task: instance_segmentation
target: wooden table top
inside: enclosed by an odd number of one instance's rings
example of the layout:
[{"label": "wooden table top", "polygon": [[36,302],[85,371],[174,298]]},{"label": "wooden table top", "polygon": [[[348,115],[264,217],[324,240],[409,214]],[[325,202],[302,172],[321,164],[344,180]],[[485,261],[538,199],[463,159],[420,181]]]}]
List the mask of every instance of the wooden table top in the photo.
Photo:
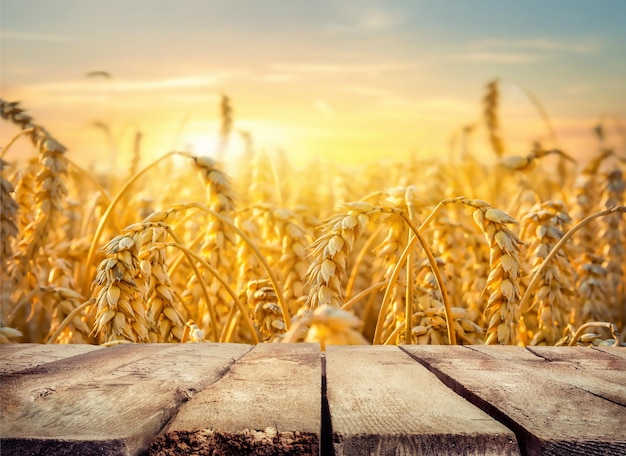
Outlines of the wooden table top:
[{"label": "wooden table top", "polygon": [[626,455],[626,348],[471,346],[329,346],[323,354],[316,344],[264,344],[256,345],[203,343],[199,344],[132,344],[112,346],[15,344],[0,346],[0,455],[174,455],[197,454],[226,455],[372,455],[473,454],[514,455]]}]

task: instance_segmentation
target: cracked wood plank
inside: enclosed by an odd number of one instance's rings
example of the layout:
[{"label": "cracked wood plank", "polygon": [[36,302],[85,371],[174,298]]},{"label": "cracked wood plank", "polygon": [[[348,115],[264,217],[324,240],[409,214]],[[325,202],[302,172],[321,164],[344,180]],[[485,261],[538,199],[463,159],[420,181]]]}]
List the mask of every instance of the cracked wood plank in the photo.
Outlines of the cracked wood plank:
[{"label": "cracked wood plank", "polygon": [[601,351],[608,354],[625,359],[626,359],[626,347],[605,347],[599,346],[601,347],[593,347],[594,350]]},{"label": "cracked wood plank", "polygon": [[[402,348],[435,373],[454,390],[516,431],[522,451],[529,455],[585,455],[626,454],[626,435],[623,430],[626,422],[626,408],[623,404],[626,397],[626,371],[619,372],[623,379],[620,385],[590,375],[584,370],[569,362],[529,361],[527,354],[521,354],[518,347],[502,348],[497,351],[502,356],[508,349],[510,358],[490,356],[487,346],[480,352],[466,347],[404,346]],[[545,355],[550,356],[546,349]]]},{"label": "cracked wood plank", "polygon": [[318,344],[260,344],[238,361],[226,375],[182,406],[177,414],[150,448],[151,455],[206,454],[225,455],[236,454],[261,455],[277,454],[286,455],[318,455],[321,423],[321,367],[320,352]]},{"label": "cracked wood plank", "polygon": [[626,389],[626,380],[624,372],[626,372],[626,358],[620,358],[605,352],[594,349],[590,347],[564,347],[539,346],[535,347],[528,347],[528,350],[537,354],[547,360],[573,366],[575,369],[584,371],[585,375],[596,377],[601,380],[611,382]]},{"label": "cracked wood plank", "polygon": [[436,454],[441,455],[482,454],[505,455],[520,454],[513,432],[453,392],[430,372],[397,347],[383,346],[352,347],[328,346],[326,353],[326,369],[327,393],[335,452],[337,456],[358,454],[369,455],[403,454],[407,455]]},{"label": "cracked wood plank", "polygon": [[178,407],[197,391],[217,380],[237,359],[251,349],[247,344],[132,344],[110,347],[1,376],[0,405],[2,412],[2,426],[0,434],[3,455],[119,455],[134,455],[144,452]]},{"label": "cracked wood plank", "polygon": [[6,374],[16,372],[24,369],[36,367],[43,364],[79,355],[103,348],[97,345],[79,344],[52,344],[48,345],[36,344],[12,344],[10,345],[0,345],[0,359],[2,362],[0,365],[0,374]]}]

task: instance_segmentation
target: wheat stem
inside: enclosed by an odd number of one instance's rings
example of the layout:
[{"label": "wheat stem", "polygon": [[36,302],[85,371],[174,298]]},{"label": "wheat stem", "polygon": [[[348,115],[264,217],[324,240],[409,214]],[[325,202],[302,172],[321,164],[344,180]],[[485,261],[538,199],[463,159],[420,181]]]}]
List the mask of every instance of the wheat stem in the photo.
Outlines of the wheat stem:
[{"label": "wheat stem", "polygon": [[[176,244],[173,246],[181,250],[186,256],[190,265],[194,272],[201,287],[211,322],[212,336],[212,340],[217,341],[218,327],[217,318],[215,314],[215,310],[210,304],[210,300],[207,286],[195,262],[190,257],[195,259],[199,258],[195,253],[185,247],[180,239],[170,227],[166,227],[167,231],[174,240]],[[212,273],[212,268],[206,268]],[[218,274],[216,270],[215,275],[217,279]]]},{"label": "wheat stem", "polygon": [[[394,344],[394,341],[399,334],[402,330],[403,326],[401,325],[397,325],[391,333],[383,343],[383,345],[390,345]],[[408,343],[410,342],[405,342]]]},{"label": "wheat stem", "polygon": [[[187,255],[192,257],[213,275],[224,288],[231,297],[240,313],[241,313],[248,328],[255,344],[259,344],[259,337],[245,309],[237,296],[228,283],[221,276],[218,271],[214,268],[205,260],[201,256],[189,249],[181,243],[180,239],[171,230],[167,230],[177,242],[166,244],[179,249]],[[199,271],[196,274],[201,284],[202,283]],[[215,322],[216,331],[215,336],[217,335],[217,322]],[[210,301],[207,300],[207,306]],[[218,340],[217,337],[213,340]],[[190,263],[194,263],[191,260]]]},{"label": "wheat stem", "polygon": [[66,317],[59,325],[55,331],[48,339],[45,344],[52,344],[58,337],[69,323],[79,314],[87,307],[95,303],[95,299],[92,298],[76,307],[73,311],[69,313]]},{"label": "wheat stem", "polygon": [[456,336],[453,325],[452,313],[446,286],[442,275],[431,249],[422,236],[420,230],[404,212],[400,212],[400,216],[404,219],[414,233],[421,245],[428,259],[431,268],[435,276],[445,309],[447,330],[449,343],[451,345],[457,345]]},{"label": "wheat stem", "polygon": [[118,193],[109,204],[106,210],[101,218],[91,241],[90,246],[85,263],[84,270],[82,290],[83,296],[88,294],[91,281],[89,279],[93,261],[99,241],[105,226],[115,207],[132,185],[141,177],[158,164],[167,158],[173,155],[179,155],[188,156],[188,154],[181,152],[173,151],[167,153],[150,164],[129,179],[122,189]]},{"label": "wheat stem", "polygon": [[16,134],[0,151],[0,159],[4,158],[5,155],[13,144],[18,140],[21,136],[30,134],[36,129],[34,128],[28,128],[26,129],[21,131]]},{"label": "wheat stem", "polygon": [[574,334],[572,338],[568,344],[568,346],[575,346],[578,339],[583,333],[583,331],[590,327],[597,327],[608,328],[611,332],[612,335],[617,342],[618,338],[616,331],[616,327],[614,323],[608,322],[587,322],[579,327]]},{"label": "wheat stem", "polygon": [[370,253],[371,247],[374,242],[383,229],[383,226],[381,225],[374,230],[364,244],[353,264],[351,272],[344,293],[345,299],[349,299],[352,293],[353,289],[358,273],[360,266],[364,259],[367,254]]},{"label": "wheat stem", "polygon": [[543,274],[548,265],[556,256],[558,252],[573,235],[591,221],[599,217],[618,212],[622,213],[626,213],[626,206],[616,206],[609,209],[597,212],[588,216],[573,227],[557,242],[552,250],[541,265],[535,272],[526,290],[519,303],[519,308],[525,309],[535,288],[541,280]]},{"label": "wheat stem", "polygon": [[32,305],[32,298],[38,293],[45,291],[45,287],[35,287],[34,289],[30,290],[27,294],[23,296],[13,309],[11,314],[7,316],[6,322],[6,326],[12,327],[14,323],[13,320],[18,313],[19,310],[25,305],[31,303]]},{"label": "wheat stem", "polygon": [[349,310],[355,304],[360,300],[366,296],[369,295],[383,287],[388,281],[382,281],[373,284],[368,287],[349,299],[341,308],[343,310]]},{"label": "wheat stem", "polygon": [[279,282],[264,256],[261,253],[253,241],[239,228],[231,221],[224,217],[220,214],[199,203],[187,203],[177,206],[182,209],[195,208],[211,215],[215,217],[235,231],[249,246],[252,251],[257,257],[268,276],[276,293],[278,299],[286,329],[288,330],[290,325],[290,315]]}]

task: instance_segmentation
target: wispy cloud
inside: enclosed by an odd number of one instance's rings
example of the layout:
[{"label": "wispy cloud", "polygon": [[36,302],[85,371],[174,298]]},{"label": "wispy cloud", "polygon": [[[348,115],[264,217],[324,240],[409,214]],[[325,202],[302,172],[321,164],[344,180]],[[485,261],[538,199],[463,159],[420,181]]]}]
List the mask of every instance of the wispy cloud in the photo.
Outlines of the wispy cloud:
[{"label": "wispy cloud", "polygon": [[352,4],[349,5],[348,9],[343,11],[344,20],[334,22],[326,26],[326,31],[331,34],[380,32],[393,29],[405,22],[405,16],[399,11],[391,8],[387,5],[380,4],[367,7],[359,2],[356,7]]},{"label": "wispy cloud", "polygon": [[532,38],[515,40],[511,40],[495,38],[490,38],[467,43],[470,49],[484,51],[502,49],[513,49],[546,52],[562,52],[583,54],[587,54],[597,52],[600,46],[597,40],[591,40],[589,39],[568,41],[566,42],[543,38]]},{"label": "wispy cloud", "polygon": [[71,37],[65,35],[49,34],[36,33],[24,32],[17,32],[2,30],[4,31],[0,31],[0,39],[3,40],[28,41],[47,42],[65,42],[72,41]]},{"label": "wispy cloud", "polygon": [[68,82],[56,83],[49,83],[32,86],[32,89],[50,92],[68,92],[75,93],[100,91],[127,92],[168,91],[179,89],[192,89],[209,87],[213,87],[237,73],[218,73],[220,74],[176,78],[133,80],[116,80],[114,76],[109,80],[77,80]]},{"label": "wispy cloud", "polygon": [[349,93],[366,97],[381,98],[387,98],[393,95],[390,91],[384,88],[371,86],[357,85],[349,85],[342,88],[341,90],[346,93]]},{"label": "wispy cloud", "polygon": [[374,112],[378,117],[395,118],[399,118],[406,117],[408,111],[412,115],[441,116],[461,114],[469,117],[475,109],[475,105],[474,100],[470,101],[456,97],[441,95],[435,95],[436,96],[412,99],[398,96],[379,100],[379,106],[384,109],[378,109]]},{"label": "wispy cloud", "polygon": [[487,38],[468,42],[466,46],[467,51],[453,57],[453,60],[486,63],[512,64],[527,63],[542,61],[557,53],[576,54],[591,54],[597,52],[600,46],[597,40],[585,39],[566,41],[561,41],[539,37],[513,40],[498,38]]},{"label": "wispy cloud", "polygon": [[468,53],[460,54],[452,57],[453,60],[462,61],[484,63],[500,63],[517,64],[535,62],[543,59],[539,56],[525,53],[501,52],[470,52]]},{"label": "wispy cloud", "polygon": [[358,64],[328,63],[292,63],[278,62],[270,65],[270,69],[274,71],[300,73],[333,74],[346,73],[379,73],[406,70],[416,67],[414,64],[395,62],[386,63]]},{"label": "wispy cloud", "polygon": [[403,22],[403,17],[397,12],[386,9],[387,10],[379,9],[372,10],[365,10],[359,13],[354,24],[358,27],[364,30],[379,31],[393,28],[399,25]]},{"label": "wispy cloud", "polygon": [[261,80],[266,82],[273,83],[280,83],[292,81],[296,78],[293,74],[276,73],[272,73],[260,77]]},{"label": "wispy cloud", "polygon": [[315,100],[314,105],[315,109],[324,115],[330,117],[334,115],[335,113],[331,106],[326,102],[323,100]]}]

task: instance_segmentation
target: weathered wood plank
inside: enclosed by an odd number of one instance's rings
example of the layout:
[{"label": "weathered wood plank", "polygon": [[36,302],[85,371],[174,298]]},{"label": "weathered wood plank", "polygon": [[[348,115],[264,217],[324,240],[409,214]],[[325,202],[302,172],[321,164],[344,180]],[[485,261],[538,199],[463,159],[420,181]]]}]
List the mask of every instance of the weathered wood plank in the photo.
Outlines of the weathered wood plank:
[{"label": "weathered wood plank", "polygon": [[599,378],[604,381],[612,382],[623,387],[625,395],[626,393],[626,358],[620,358],[607,353],[588,347],[562,347],[543,346],[539,347],[528,347],[528,350],[541,356],[545,359],[553,362],[566,363],[573,365],[575,369],[583,371],[585,375]]},{"label": "weathered wood plank", "polygon": [[0,344],[0,360],[4,356],[11,354],[34,347],[38,347],[42,344],[32,343],[11,343],[9,344]]},{"label": "weathered wood plank", "polygon": [[555,455],[626,454],[626,435],[623,430],[626,420],[626,407],[610,399],[613,394],[621,402],[622,392],[618,385],[589,376],[569,363],[551,362],[545,359],[543,363],[523,361],[526,355],[514,358],[519,351],[511,349],[511,361],[498,359],[465,347],[403,346],[402,348],[431,370],[449,386],[471,402],[482,408],[515,431],[523,451],[530,455]]},{"label": "weathered wood plank", "polygon": [[497,455],[520,454],[514,434],[501,424],[457,395],[442,383],[430,372],[396,347],[383,346],[369,347],[346,347],[328,346],[326,353],[326,369],[327,393],[335,452],[336,456],[347,455],[361,455],[402,454],[406,455],[439,454],[492,454]]},{"label": "weathered wood plank", "polygon": [[233,455],[237,454],[260,455],[318,455],[319,449],[321,418],[321,366],[319,345],[314,344],[262,344],[254,347],[252,351],[238,361],[222,379],[200,393],[181,407],[178,413],[150,448],[150,454],[157,455],[199,454]]},{"label": "weathered wood plank", "polygon": [[132,455],[144,452],[178,407],[197,391],[217,380],[241,356],[250,350],[250,346],[233,344],[208,344],[136,344],[111,347],[17,372],[1,376],[0,404],[3,422],[0,434],[3,456],[31,454],[50,455],[109,455],[116,454]]},{"label": "weathered wood plank", "polygon": [[620,363],[620,359],[586,347],[532,347],[502,346],[468,346],[471,351],[478,351],[498,360],[513,361],[521,369],[532,369],[533,374],[548,377],[558,382],[564,381],[573,386],[581,388],[593,394],[626,406],[626,388],[625,381],[626,363]]},{"label": "weathered wood plank", "polygon": [[36,367],[43,364],[87,353],[102,348],[98,346],[85,344],[53,344],[49,345],[37,344],[12,344],[10,345],[0,345],[0,374],[5,374],[19,371],[24,369]]},{"label": "weathered wood plank", "polygon": [[626,359],[626,347],[593,347],[594,350],[601,351],[608,354]]},{"label": "weathered wood plank", "polygon": [[515,360],[516,362],[523,361],[527,363],[531,363],[535,362],[540,364],[544,362],[545,359],[529,351],[526,347],[506,345],[469,345],[464,348],[486,354],[496,359],[505,360]]}]

